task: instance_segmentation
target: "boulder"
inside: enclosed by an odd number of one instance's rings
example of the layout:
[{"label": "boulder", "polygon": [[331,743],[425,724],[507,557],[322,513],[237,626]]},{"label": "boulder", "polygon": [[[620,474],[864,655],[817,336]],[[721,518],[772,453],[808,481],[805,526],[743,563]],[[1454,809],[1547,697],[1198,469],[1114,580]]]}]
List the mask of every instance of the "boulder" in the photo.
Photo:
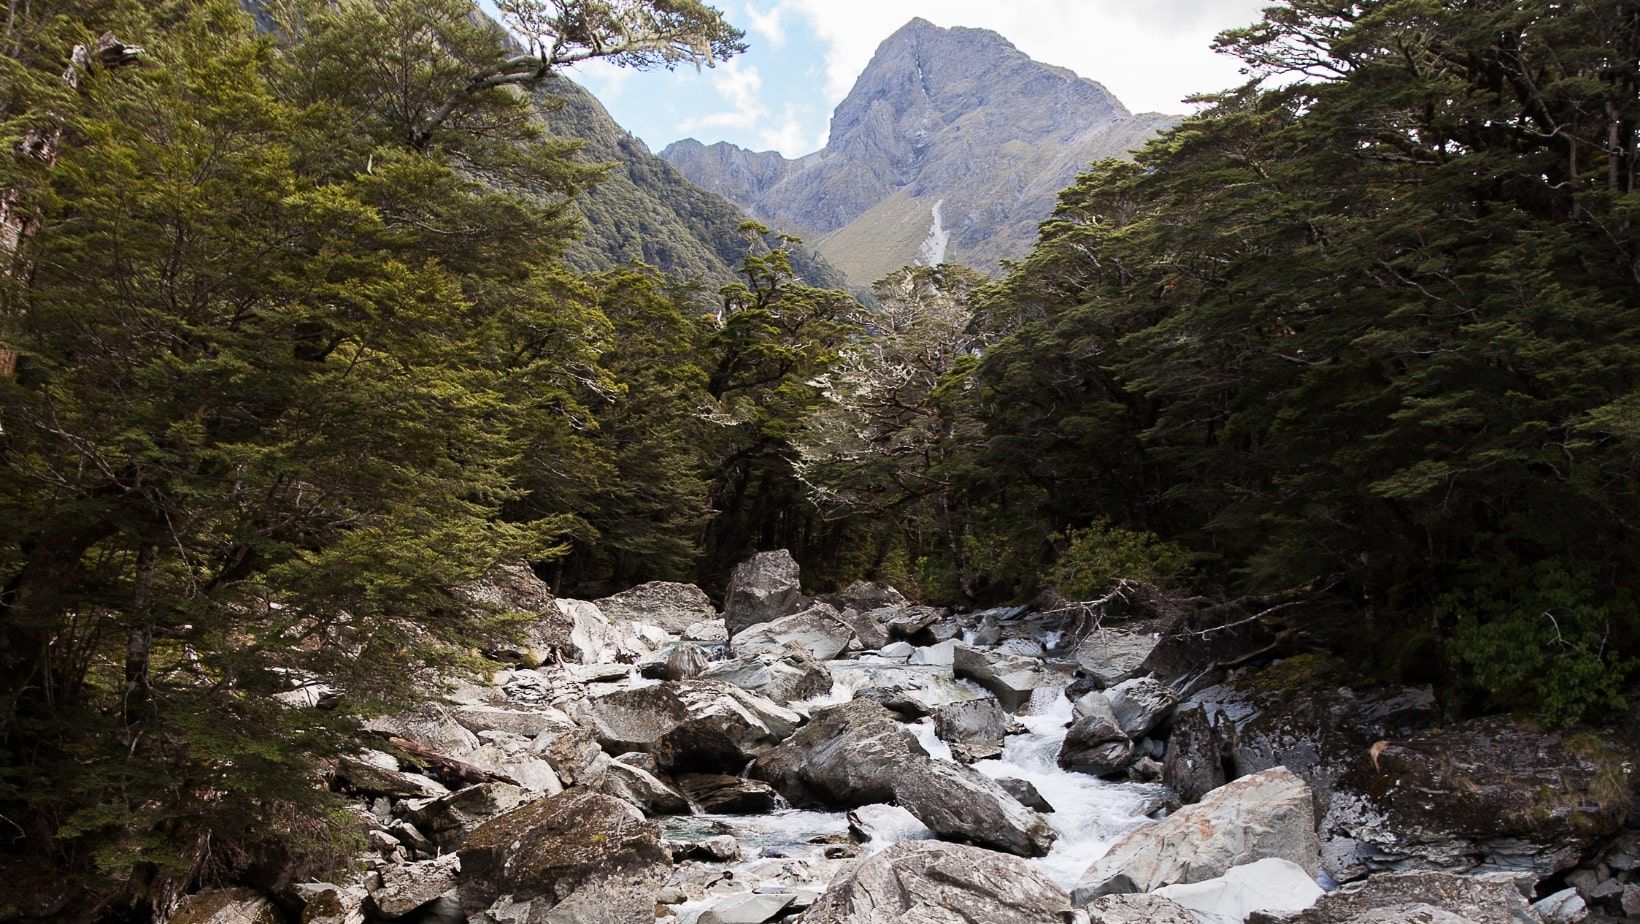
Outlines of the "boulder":
[{"label": "boulder", "polygon": [[476,735],[489,731],[502,731],[531,738],[573,727],[573,721],[559,709],[545,705],[536,705],[525,708],[513,706],[465,705],[453,708],[450,714],[455,721]]},{"label": "boulder", "polygon": [[706,671],[711,665],[710,659],[705,651],[695,644],[681,643],[668,650],[654,673],[661,679],[678,681],[694,679]]},{"label": "boulder", "polygon": [[918,649],[909,643],[902,641],[898,641],[881,646],[878,651],[879,656],[886,658],[901,659],[910,659]]},{"label": "boulder", "polygon": [[1079,669],[1102,687],[1110,687],[1139,676],[1145,661],[1160,642],[1159,636],[1106,628],[1092,630],[1077,648],[1075,656]]},{"label": "boulder", "polygon": [[1428,868],[1464,871],[1479,868],[1529,872],[1541,879],[1571,868],[1597,844],[1620,831],[1634,801],[1635,755],[1626,741],[1546,729],[1503,715],[1463,722],[1400,741],[1381,741],[1360,753],[1343,776],[1321,827],[1328,840],[1326,862],[1336,878],[1379,869]]},{"label": "boulder", "polygon": [[897,843],[902,841],[938,839],[938,835],[903,807],[883,804],[872,804],[851,809],[846,816],[851,835],[861,842]]},{"label": "boulder", "polygon": [[1056,810],[1041,794],[1033,784],[1026,780],[1014,778],[1001,778],[996,780],[998,785],[1026,807],[1042,813],[1052,813]]},{"label": "boulder", "polygon": [[764,814],[772,809],[776,801],[776,791],[765,782],[718,774],[683,774],[678,777],[677,783],[701,812],[712,814]]},{"label": "boulder", "polygon": [[1582,924],[1589,918],[1589,909],[1586,901],[1576,888],[1566,888],[1532,904],[1532,911],[1540,917],[1544,924]]},{"label": "boulder", "polygon": [[769,893],[753,892],[728,896],[716,902],[696,919],[696,924],[763,924],[781,915],[797,897],[791,893]]},{"label": "boulder", "polygon": [[953,666],[955,657],[955,651],[961,642],[952,639],[932,645],[916,647],[907,662],[914,665],[922,665]]},{"label": "boulder", "polygon": [[960,646],[954,648],[952,668],[956,676],[972,680],[993,694],[1006,712],[1016,713],[1029,702],[1032,694],[1038,687],[1048,685],[1049,677],[1039,660],[1017,656],[991,656],[976,649]]},{"label": "boulder", "polygon": [[558,919],[570,921],[636,921],[653,919],[654,897],[672,863],[662,844],[659,829],[625,801],[579,788],[533,802],[491,820],[474,830],[459,850],[461,904],[470,914],[485,910],[505,895],[512,903],[531,902],[541,910],[552,909]]},{"label": "boulder", "polygon": [[716,662],[700,675],[700,679],[724,682],[775,703],[784,704],[825,695],[832,689],[833,676],[805,651],[789,651]]},{"label": "boulder", "polygon": [[797,563],[787,550],[758,553],[736,567],[732,574],[724,609],[724,619],[728,634],[732,637],[757,624],[771,621],[798,612],[801,607],[800,570]]},{"label": "boulder", "polygon": [[280,918],[270,900],[254,890],[242,888],[229,888],[201,892],[184,897],[170,918],[171,924],[279,924]]},{"label": "boulder", "polygon": [[753,625],[731,637],[731,646],[736,655],[743,657],[784,653],[788,644],[801,647],[817,660],[824,661],[833,659],[859,644],[854,632],[840,617],[839,612],[830,606],[820,604],[797,613]]},{"label": "boulder", "polygon": [[592,697],[580,704],[579,717],[608,752],[643,751],[654,755],[664,769],[676,771],[740,771],[755,755],[787,738],[802,719],[796,713],[726,683],[697,680],[664,683]]},{"label": "boulder", "polygon": [[854,609],[862,613],[866,613],[887,608],[908,606],[909,601],[899,591],[884,581],[856,581],[835,595],[837,601],[836,605],[841,609]]},{"label": "boulder", "polygon": [[1540,918],[1532,911],[1518,883],[1507,875],[1467,876],[1428,871],[1376,874],[1365,881],[1349,884],[1320,898],[1312,907],[1294,916],[1252,915],[1252,924],[1451,924],[1539,924]]},{"label": "boulder", "polygon": [[369,890],[371,900],[380,916],[393,918],[401,917],[432,902],[455,887],[461,867],[458,855],[447,854],[435,859],[414,863],[390,865],[380,870],[378,884]]},{"label": "boulder", "polygon": [[870,699],[880,703],[897,714],[913,720],[929,716],[938,706],[950,703],[985,698],[986,694],[970,685],[956,681],[949,666],[901,665],[872,660],[857,661],[831,661],[825,665],[838,682],[856,691],[856,698]]},{"label": "boulder", "polygon": [[929,757],[912,733],[897,722],[885,708],[866,699],[820,710],[790,741],[755,760],[749,775],[770,782],[793,804],[851,807],[875,803],[900,804],[938,834],[1025,856],[1044,855],[1057,835],[1040,816],[1026,808],[993,781],[967,767]]},{"label": "boulder", "polygon": [[1226,783],[1225,763],[1226,759],[1218,737],[1209,723],[1205,709],[1198,703],[1187,703],[1175,709],[1163,761],[1162,780],[1186,803],[1197,802],[1208,792]]},{"label": "boulder", "polygon": [[404,738],[435,752],[458,759],[477,750],[481,743],[476,735],[457,720],[454,711],[436,703],[429,703],[409,712],[371,718],[364,725],[366,730],[379,734]]},{"label": "boulder", "polygon": [[1056,760],[1065,769],[1101,776],[1112,776],[1122,773],[1137,755],[1134,744],[1122,730],[1108,698],[1100,692],[1090,692],[1077,700],[1073,707],[1074,720],[1063,741]]},{"label": "boulder", "polygon": [[633,587],[618,594],[595,601],[597,606],[607,619],[615,623],[639,623],[658,627],[674,634],[680,634],[696,623],[714,618],[717,610],[704,592],[694,585],[671,582],[650,582]]},{"label": "boulder", "polygon": [[853,630],[862,648],[874,650],[889,644],[891,640],[886,626],[871,613],[849,606],[840,607],[839,619]]},{"label": "boulder", "polygon": [[1153,894],[1122,894],[1102,896],[1094,900],[1087,908],[1091,924],[1198,924],[1197,918],[1173,901]]},{"label": "boulder", "polygon": [[858,864],[835,880],[803,916],[803,924],[879,924],[925,922],[985,922],[989,924],[1038,924],[1069,919],[1070,904],[1064,892],[1024,860],[975,847],[931,841],[900,842]]},{"label": "boulder", "polygon": [[1170,716],[1180,698],[1169,687],[1152,678],[1137,678],[1119,683],[1107,691],[1109,703],[1122,732],[1131,738],[1138,738],[1147,734]]},{"label": "boulder", "polygon": [[741,858],[742,852],[739,843],[732,835],[724,834],[701,838],[697,840],[671,841],[666,843],[675,861],[698,860],[709,862],[731,862]]},{"label": "boulder", "polygon": [[371,797],[386,797],[390,799],[413,798],[435,798],[448,794],[449,790],[442,784],[425,776],[389,769],[355,757],[345,756],[338,760],[335,775],[336,782],[348,791]]},{"label": "boulder", "polygon": [[1199,924],[1244,924],[1253,914],[1285,915],[1303,911],[1313,905],[1324,893],[1312,877],[1297,865],[1283,859],[1269,858],[1233,868],[1220,877],[1204,881],[1163,887],[1152,894],[1171,901],[1189,911]]},{"label": "boulder", "polygon": [[1117,721],[1109,699],[1102,691],[1090,691],[1074,699],[1072,711],[1073,722],[1091,715],[1098,715],[1104,717],[1111,726],[1119,728]]},{"label": "boulder", "polygon": [[948,742],[981,743],[1001,742],[1006,734],[1008,718],[995,700],[987,698],[970,700],[940,705],[934,709],[933,714],[935,731],[938,737]]},{"label": "boulder", "polygon": [[727,644],[729,637],[725,622],[721,617],[694,623],[687,627],[681,635],[684,640],[713,645]]},{"label": "boulder", "polygon": [[295,891],[302,904],[301,924],[365,924],[367,917],[365,903],[369,897],[366,888],[359,883],[341,887],[331,883],[313,882],[295,885]]},{"label": "boulder", "polygon": [[909,641],[915,643],[921,641],[928,642],[939,641],[926,635],[927,631],[946,616],[946,611],[937,608],[924,606],[907,606],[903,607],[890,607],[875,611],[871,615],[878,619],[886,628],[891,638]]},{"label": "boulder", "polygon": [[527,562],[517,562],[496,566],[483,578],[457,590],[458,595],[473,603],[498,609],[529,613],[545,612],[555,599],[548,585],[539,578]]},{"label": "boulder", "polygon": [[1307,785],[1294,774],[1278,768],[1237,780],[1208,794],[1200,803],[1185,807],[1162,821],[1133,831],[1118,842],[1084,874],[1073,893],[1078,906],[1104,894],[1154,891],[1164,886],[1200,882],[1221,876],[1234,867],[1272,858],[1292,861],[1313,878],[1319,872],[1318,845],[1313,820],[1313,797]]},{"label": "boulder", "polygon": [[607,759],[595,735],[588,729],[572,725],[567,728],[544,733],[533,741],[533,750],[549,764],[563,785],[596,785],[605,769],[603,764]]},{"label": "boulder", "polygon": [[426,801],[407,801],[400,803],[407,820],[435,844],[446,849],[454,849],[462,843],[471,831],[487,820],[516,808],[529,798],[523,788],[505,783],[486,783],[465,788],[449,795]]},{"label": "boulder", "polygon": [[598,787],[599,791],[624,800],[649,815],[687,815],[691,811],[687,798],[680,792],[649,771],[615,759],[608,764],[607,771]]}]

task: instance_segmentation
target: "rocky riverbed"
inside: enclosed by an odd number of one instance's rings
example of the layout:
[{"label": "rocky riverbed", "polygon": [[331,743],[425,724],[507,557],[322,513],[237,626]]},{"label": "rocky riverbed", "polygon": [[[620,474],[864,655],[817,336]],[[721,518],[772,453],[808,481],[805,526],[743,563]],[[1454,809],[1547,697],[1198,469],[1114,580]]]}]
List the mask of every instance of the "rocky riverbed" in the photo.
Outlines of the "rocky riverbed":
[{"label": "rocky riverbed", "polygon": [[[173,919],[180,924],[300,921],[304,924],[629,922],[685,924],[989,922],[1216,924],[1556,924],[1640,917],[1640,838],[1633,833],[1633,751],[1617,737],[1552,732],[1506,716],[1447,725],[1427,688],[1340,688],[1318,658],[1259,658],[1268,641],[1241,627],[1217,631],[1137,606],[1020,608],[964,614],[914,605],[884,584],[858,584],[838,594],[804,597],[796,564],[784,553],[763,553],[738,568],[722,611],[690,585],[649,584],[597,602],[556,599],[526,567],[505,568],[468,592],[473,601],[537,614],[517,648],[485,653],[507,666],[487,679],[437,683],[422,708],[373,721],[382,747],[339,761],[326,784],[350,797],[369,846],[357,876],[337,883],[277,882],[264,892],[222,890],[190,896]],[[291,708],[312,708],[322,700],[307,688],[287,695]]]}]

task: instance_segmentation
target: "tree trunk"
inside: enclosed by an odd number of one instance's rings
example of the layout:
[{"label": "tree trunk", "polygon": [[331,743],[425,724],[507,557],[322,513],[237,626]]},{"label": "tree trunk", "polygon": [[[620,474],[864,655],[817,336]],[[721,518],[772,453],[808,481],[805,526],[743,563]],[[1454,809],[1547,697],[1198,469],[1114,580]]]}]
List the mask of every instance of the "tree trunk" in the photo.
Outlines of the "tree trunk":
[{"label": "tree trunk", "polygon": [[139,547],[132,601],[131,624],[128,635],[125,664],[125,691],[122,706],[126,743],[130,744],[134,727],[141,722],[152,700],[150,664],[154,632],[152,605],[152,592],[158,557],[158,546],[144,541]]}]

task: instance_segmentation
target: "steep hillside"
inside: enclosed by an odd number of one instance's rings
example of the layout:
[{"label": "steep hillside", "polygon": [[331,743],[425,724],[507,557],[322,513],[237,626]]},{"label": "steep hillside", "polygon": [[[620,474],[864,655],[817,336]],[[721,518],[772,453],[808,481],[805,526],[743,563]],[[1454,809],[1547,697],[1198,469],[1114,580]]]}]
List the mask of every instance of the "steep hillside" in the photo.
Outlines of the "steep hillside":
[{"label": "steep hillside", "polygon": [[[736,229],[747,217],[740,206],[721,195],[693,184],[677,169],[651,152],[644,143],[621,128],[591,93],[565,77],[553,77],[537,94],[548,130],[556,137],[584,142],[579,157],[588,162],[614,165],[604,179],[581,197],[579,205],[587,221],[582,238],[568,250],[570,263],[587,270],[638,259],[671,273],[699,277],[712,285],[730,281],[745,251],[745,242]],[[846,279],[811,250],[800,247],[794,255],[794,267],[807,282],[828,287],[845,288]],[[562,105],[548,102],[555,96]]]},{"label": "steep hillside", "polygon": [[945,29],[916,18],[885,41],[833,117],[829,142],[821,152],[792,162],[773,152],[753,153],[724,143],[707,147],[691,139],[671,145],[661,154],[693,182],[729,197],[773,225],[800,229],[858,286],[907,263],[962,262],[991,272],[1001,260],[1022,257],[1035,239],[1037,224],[1051,213],[1058,192],[1093,161],[1125,153],[1177,119],[1161,114],[1132,114],[1102,85],[1031,59],[994,32],[963,28]]}]

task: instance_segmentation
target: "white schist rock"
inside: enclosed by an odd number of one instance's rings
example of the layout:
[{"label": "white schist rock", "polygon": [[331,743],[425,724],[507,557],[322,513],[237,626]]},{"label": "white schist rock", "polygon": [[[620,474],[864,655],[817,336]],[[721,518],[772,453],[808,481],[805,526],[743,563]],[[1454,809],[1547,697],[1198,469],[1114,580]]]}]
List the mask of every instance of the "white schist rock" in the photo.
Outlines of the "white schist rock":
[{"label": "white schist rock", "polygon": [[1195,883],[1222,876],[1232,868],[1264,859],[1282,859],[1296,864],[1312,879],[1319,873],[1319,846],[1314,823],[1313,797],[1307,783],[1284,768],[1275,768],[1236,780],[1207,794],[1200,803],[1182,808],[1168,818],[1130,833],[1084,873],[1073,894],[1077,904],[1083,907],[1101,894],[1151,892],[1169,885]]},{"label": "white schist rock", "polygon": [[1278,915],[1294,914],[1310,908],[1324,893],[1307,871],[1290,861],[1271,858],[1232,868],[1220,877],[1199,882],[1169,886],[1158,889],[1152,894],[1174,902],[1194,915],[1199,924],[1244,924],[1254,912]]}]

